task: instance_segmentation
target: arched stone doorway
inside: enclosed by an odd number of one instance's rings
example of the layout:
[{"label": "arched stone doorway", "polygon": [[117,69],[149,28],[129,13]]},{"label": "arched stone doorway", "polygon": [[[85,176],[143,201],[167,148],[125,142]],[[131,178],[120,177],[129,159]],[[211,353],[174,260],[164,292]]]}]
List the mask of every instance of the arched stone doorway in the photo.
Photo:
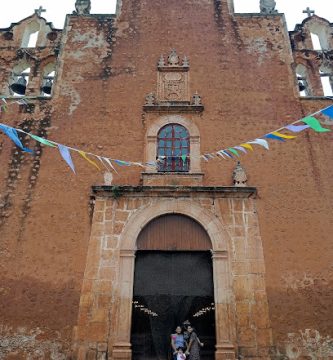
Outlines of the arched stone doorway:
[{"label": "arched stone doorway", "polygon": [[144,360],[155,359],[166,360],[171,358],[170,345],[170,335],[177,325],[181,324],[188,319],[194,327],[205,345],[202,351],[202,360],[214,358],[216,340],[215,339],[215,314],[213,277],[211,253],[212,247],[208,234],[201,225],[189,217],[179,214],[168,214],[157,217],[145,226],[138,237],[134,276],[134,283],[131,339],[133,360]]},{"label": "arched stone doorway", "polygon": [[[191,224],[192,220],[206,236],[213,273],[216,335],[216,343],[215,360],[226,360],[235,359],[236,351],[242,356],[254,358],[254,348],[259,357],[268,358],[272,339],[264,277],[265,271],[262,246],[257,215],[255,208],[255,200],[248,197],[256,192],[254,188],[194,188],[146,187],[121,187],[121,197],[115,197],[113,187],[96,187],[96,199],[84,277],[82,286],[77,326],[74,328],[73,345],[73,352],[78,359],[105,358],[112,360],[133,360],[132,355],[131,332],[136,259],[142,249],[138,238],[144,234],[147,224],[166,215],[184,215]],[[188,241],[167,242],[159,236],[159,244],[163,243],[164,249],[157,248],[153,251],[188,251]],[[200,247],[195,237],[191,234],[192,243],[202,250],[206,252],[207,246]],[[147,236],[145,245],[151,248],[151,242]],[[173,231],[174,226],[168,224],[167,228]]]},{"label": "arched stone doorway", "polygon": [[231,275],[228,251],[229,235],[217,217],[212,213],[193,202],[183,201],[172,199],[165,199],[151,206],[143,207],[130,218],[119,240],[121,248],[119,262],[119,301],[116,313],[117,319],[110,330],[115,335],[112,347],[111,359],[132,359],[131,328],[135,259],[137,249],[137,240],[141,232],[150,221],[160,216],[168,214],[181,214],[195,220],[207,234],[211,248],[211,253],[213,272],[216,336],[215,360],[234,359],[235,324],[233,308],[231,304],[233,300],[232,295]]}]

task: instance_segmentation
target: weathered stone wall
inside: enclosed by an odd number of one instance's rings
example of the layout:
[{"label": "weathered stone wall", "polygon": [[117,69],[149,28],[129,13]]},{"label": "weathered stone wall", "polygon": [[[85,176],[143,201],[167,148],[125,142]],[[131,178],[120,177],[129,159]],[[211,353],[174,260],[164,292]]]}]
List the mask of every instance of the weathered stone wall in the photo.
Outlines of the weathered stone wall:
[{"label": "weathered stone wall", "polygon": [[[110,157],[143,161],[146,129],[142,109],[145,95],[153,90],[156,83],[156,63],[161,53],[167,53],[172,48],[189,57],[191,66],[191,88],[200,92],[206,109],[201,116],[193,119],[199,130],[202,153],[233,145],[261,135],[329,105],[329,100],[299,99],[293,68],[293,60],[283,16],[230,16],[226,0],[178,1],[136,1],[123,0],[119,20],[109,16],[68,16],[62,35],[57,66],[57,79],[52,99],[31,100],[36,106],[35,114],[19,113],[18,105],[11,106],[8,112],[0,115],[1,122],[26,129],[68,145]],[[12,347],[6,339],[22,339],[20,334],[42,338],[52,342],[47,351],[57,348],[59,354],[67,353],[71,330],[77,322],[81,288],[91,227],[90,186],[102,182],[102,175],[94,172],[84,160],[74,157],[77,175],[73,175],[55,150],[36,145],[37,157],[32,157],[13,147],[9,140],[0,134],[0,220],[0,253],[1,257],[0,314],[5,344],[0,351],[5,358]],[[266,282],[274,342],[281,353],[285,353],[295,341],[302,341],[303,355],[316,354],[316,350],[308,350],[312,340],[306,329],[312,329],[318,344],[322,344],[327,336],[332,338],[333,320],[331,312],[332,286],[332,230],[331,211],[332,203],[331,180],[333,175],[332,158],[332,135],[307,132],[284,144],[271,142],[271,151],[259,149],[243,157],[242,162],[249,176],[249,183],[258,188],[257,208],[266,267]],[[233,162],[214,160],[201,164],[205,185],[230,185]],[[137,185],[140,181],[140,168],[122,168],[114,177],[114,183]],[[10,48],[1,40],[0,67],[8,72],[17,48]],[[8,78],[1,72],[1,88]],[[304,279],[311,279],[307,286],[300,286]]]}]

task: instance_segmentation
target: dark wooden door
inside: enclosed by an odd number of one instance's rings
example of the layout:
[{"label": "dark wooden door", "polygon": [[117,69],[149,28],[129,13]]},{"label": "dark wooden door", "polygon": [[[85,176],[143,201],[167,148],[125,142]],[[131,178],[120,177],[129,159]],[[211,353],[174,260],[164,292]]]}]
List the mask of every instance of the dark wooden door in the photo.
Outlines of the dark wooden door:
[{"label": "dark wooden door", "polygon": [[210,251],[137,251],[136,256],[131,339],[133,360],[171,360],[170,334],[174,332],[176,326],[182,324],[185,320],[189,320],[196,330],[201,340],[205,345],[201,351],[201,360],[214,360],[215,342],[215,316],[212,266],[211,255]]},{"label": "dark wooden door", "polygon": [[180,214],[167,214],[154,219],[146,225],[140,234],[137,241],[137,246],[138,250],[153,250],[176,251],[203,251],[211,249],[211,242],[207,233],[203,227],[197,222],[191,218]]},{"label": "dark wooden door", "polygon": [[[170,360],[170,335],[177,325],[188,319],[196,327],[202,341],[206,343],[201,353],[201,359],[206,360],[214,358],[215,335],[215,325],[212,264],[211,259],[211,242],[204,228],[197,222],[191,218],[180,214],[168,214],[156,218],[147,224],[141,232],[137,240],[137,247],[135,271],[131,343],[133,351],[133,360]],[[203,313],[200,317],[195,316],[199,310],[208,308],[211,310]]]}]

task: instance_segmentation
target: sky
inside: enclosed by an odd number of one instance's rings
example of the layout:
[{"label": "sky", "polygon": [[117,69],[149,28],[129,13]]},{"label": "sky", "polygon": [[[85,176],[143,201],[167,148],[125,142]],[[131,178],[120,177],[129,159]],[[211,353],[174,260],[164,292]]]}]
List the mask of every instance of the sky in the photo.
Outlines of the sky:
[{"label": "sky", "polygon": [[[34,10],[42,6],[48,11],[42,15],[48,21],[52,22],[56,28],[62,28],[65,20],[65,15],[71,13],[74,9],[75,0],[0,0],[2,2],[6,2],[6,5],[1,7],[0,18],[0,28],[4,28],[9,27],[12,22],[17,22],[30,15],[33,14]],[[286,16],[289,30],[293,30],[296,23],[300,23],[307,16],[301,12],[308,7],[316,11],[317,15],[325,18],[333,23],[333,0],[276,0],[278,11],[286,14]],[[92,8],[91,13],[115,13],[116,0],[92,0]],[[234,0],[235,6],[235,12],[249,13],[254,12],[259,12],[259,0]]]}]

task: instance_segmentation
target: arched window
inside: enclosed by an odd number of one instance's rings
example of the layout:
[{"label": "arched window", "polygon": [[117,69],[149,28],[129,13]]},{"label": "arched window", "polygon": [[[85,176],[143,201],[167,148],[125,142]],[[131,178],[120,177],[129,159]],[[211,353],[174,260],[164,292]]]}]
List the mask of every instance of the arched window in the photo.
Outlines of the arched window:
[{"label": "arched window", "polygon": [[305,96],[310,96],[312,95],[310,85],[309,87],[308,75],[307,70],[305,66],[301,64],[298,64],[296,68],[296,75],[297,77],[299,90],[300,96],[307,97]]},{"label": "arched window", "polygon": [[55,76],[55,63],[50,63],[46,65],[42,72],[43,76],[41,86],[41,94],[46,97],[51,96],[52,90],[53,85]]},{"label": "arched window", "polygon": [[322,48],[319,36],[316,34],[311,32],[310,35],[311,33],[311,37],[313,48],[314,50],[318,50],[321,51],[322,49]]},{"label": "arched window", "polygon": [[317,19],[310,19],[309,23],[307,25],[309,31],[312,42],[312,49],[317,51],[326,50],[330,49],[331,29],[330,23],[325,20],[324,20],[319,23],[318,23]]},{"label": "arched window", "polygon": [[178,124],[170,124],[165,126],[159,131],[158,136],[157,148],[158,168],[158,172],[188,172],[190,165],[190,138],[188,130],[184,127]]},{"label": "arched window", "polygon": [[333,72],[331,69],[324,67],[322,67],[319,72],[322,85],[323,89],[324,96],[328,96],[329,97],[333,96]]},{"label": "arched window", "polygon": [[10,86],[9,85],[11,95],[18,96],[24,96],[29,82],[30,72],[30,65],[27,63],[23,62],[13,68],[13,71],[9,82]]},{"label": "arched window", "polygon": [[40,25],[37,21],[33,21],[26,26],[23,36],[21,46],[23,48],[32,48],[36,47],[40,29]]}]

